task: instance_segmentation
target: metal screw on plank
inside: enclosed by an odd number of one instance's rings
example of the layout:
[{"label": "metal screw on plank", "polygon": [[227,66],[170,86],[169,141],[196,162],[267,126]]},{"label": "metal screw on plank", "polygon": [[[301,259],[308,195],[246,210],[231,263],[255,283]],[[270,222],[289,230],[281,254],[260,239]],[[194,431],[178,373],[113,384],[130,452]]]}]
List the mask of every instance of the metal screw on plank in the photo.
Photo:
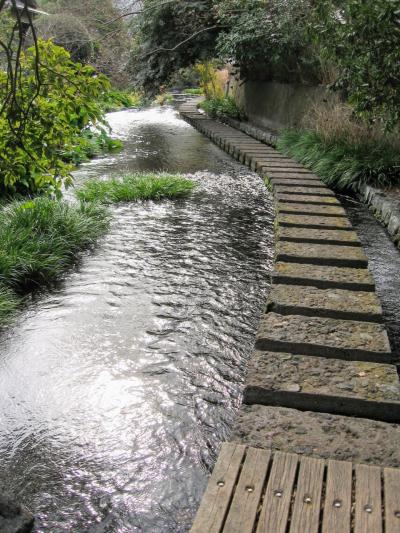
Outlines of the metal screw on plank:
[{"label": "metal screw on plank", "polygon": [[333,505],[333,507],[338,508],[342,507],[342,501],[340,500],[334,500]]},{"label": "metal screw on plank", "polygon": [[394,514],[396,518],[400,518],[400,510],[396,510]]},{"label": "metal screw on plank", "polygon": [[372,513],[372,509],[373,510],[371,505],[369,504],[365,505],[364,508],[365,512],[370,513]]},{"label": "metal screw on plank", "polygon": [[252,493],[254,491],[254,487],[252,486],[246,486],[245,489],[247,492]]},{"label": "metal screw on plank", "polygon": [[223,481],[218,481],[217,484],[219,487],[223,487],[225,484],[225,482]]},{"label": "metal screw on plank", "polygon": [[275,490],[274,492],[274,496],[279,497],[279,498],[282,497],[283,493],[282,490]]},{"label": "metal screw on plank", "polygon": [[303,501],[305,502],[303,503],[311,504],[312,502],[312,500],[310,496],[305,496]]}]

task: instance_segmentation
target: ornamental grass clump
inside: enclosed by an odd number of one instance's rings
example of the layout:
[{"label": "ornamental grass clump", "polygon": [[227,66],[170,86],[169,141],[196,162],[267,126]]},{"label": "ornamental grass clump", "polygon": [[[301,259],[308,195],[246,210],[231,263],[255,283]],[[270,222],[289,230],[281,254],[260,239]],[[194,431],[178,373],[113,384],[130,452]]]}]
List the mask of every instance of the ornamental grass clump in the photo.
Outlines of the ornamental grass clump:
[{"label": "ornamental grass clump", "polygon": [[384,139],[371,138],[371,140],[360,137],[358,141],[344,135],[340,135],[328,137],[314,131],[302,130],[289,130],[282,133],[277,142],[277,146],[279,150],[311,169],[316,174],[327,184],[338,190],[355,189],[362,183],[367,183],[374,186],[386,186],[400,182],[400,150],[391,142]]},{"label": "ornamental grass clump", "polygon": [[88,202],[99,202],[108,204],[112,203],[138,201],[141,200],[158,200],[166,198],[173,198],[186,196],[196,187],[194,182],[179,175],[159,174],[134,174],[125,176],[120,180],[116,179],[106,180],[93,179],[86,182],[81,189],[77,190],[76,194],[79,199]]},{"label": "ornamental grass clump", "polygon": [[[19,294],[37,287],[50,284],[60,278],[66,268],[74,262],[81,251],[92,246],[107,229],[109,220],[108,215],[105,209],[95,204],[84,204],[74,205],[64,202],[42,197],[27,201],[13,201],[0,210],[0,285]],[[5,292],[4,308],[7,309],[7,292]]]}]

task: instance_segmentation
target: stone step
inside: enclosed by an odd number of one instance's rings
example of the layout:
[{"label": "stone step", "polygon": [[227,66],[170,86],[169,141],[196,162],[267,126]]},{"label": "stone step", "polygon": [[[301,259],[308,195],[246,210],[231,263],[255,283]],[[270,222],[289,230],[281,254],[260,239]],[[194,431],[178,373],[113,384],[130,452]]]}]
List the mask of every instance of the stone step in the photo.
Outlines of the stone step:
[{"label": "stone step", "polygon": [[284,241],[305,243],[326,244],[334,244],[348,246],[362,246],[356,232],[347,229],[343,230],[318,229],[295,227],[286,227],[282,226],[277,228],[277,239]]},{"label": "stone step", "polygon": [[387,363],[394,363],[394,358],[390,346],[386,330],[384,325],[367,322],[318,317],[310,317],[295,315],[281,315],[271,312],[262,318],[256,340],[256,348],[260,350],[281,351],[296,354],[319,356],[349,360],[356,360]]},{"label": "stone step", "polygon": [[321,216],[314,216],[282,213],[278,213],[276,219],[278,226],[289,227],[296,227],[305,228],[343,230],[351,230],[352,228],[350,221],[345,217]]},{"label": "stone step", "polygon": [[341,216],[345,217],[346,213],[344,209],[340,205],[321,205],[298,203],[289,203],[279,200],[277,203],[278,210],[282,213],[286,213],[301,214],[313,216]]},{"label": "stone step", "polygon": [[361,247],[356,247],[326,244],[303,243],[279,241],[276,248],[276,260],[279,261],[320,265],[354,267],[366,267],[368,264],[368,260],[364,252]]},{"label": "stone step", "polygon": [[382,309],[378,299],[374,292],[362,291],[354,291],[346,289],[332,288],[322,289],[317,287],[297,285],[275,284],[272,288],[267,304],[267,310],[284,315],[296,315],[324,317],[355,320],[359,321],[382,322]]},{"label": "stone step", "polygon": [[295,173],[272,172],[269,172],[267,177],[270,181],[271,179],[288,180],[301,180],[299,181],[306,180],[311,180],[316,182],[321,183],[325,186],[327,186],[318,177],[312,174],[308,174],[304,173],[303,174]]},{"label": "stone step", "polygon": [[251,404],[276,405],[304,410],[371,418],[388,422],[400,423],[400,384],[395,366],[368,362],[356,362],[313,356],[296,355],[285,353],[256,351],[249,360],[244,395],[244,403]]},{"label": "stone step", "polygon": [[[322,190],[322,191],[331,192],[330,189],[325,186],[322,181],[312,179],[310,180],[305,179],[303,180],[296,179],[294,180],[290,179],[274,178],[269,178],[270,183],[274,186],[283,186],[288,187],[290,186],[299,187],[303,186],[308,188]],[[318,193],[318,191],[315,192]]]},{"label": "stone step", "polygon": [[[286,193],[300,195],[313,195],[324,196],[335,197],[334,193],[330,189],[322,187],[316,187],[302,186],[298,184],[297,185],[287,184],[277,185],[276,182],[273,186],[275,193]],[[267,180],[272,184],[272,183],[268,178]]]},{"label": "stone step", "polygon": [[311,195],[298,195],[283,193],[279,193],[275,195],[277,202],[293,203],[298,204],[300,203],[310,205],[341,205],[337,198],[333,197],[322,197]]},{"label": "stone step", "polygon": [[309,171],[300,165],[295,163],[289,164],[270,161],[268,159],[264,160],[260,158],[257,166],[267,173],[270,170],[274,171],[279,169],[283,171],[290,170],[296,171],[298,173],[308,173]]},{"label": "stone step", "polygon": [[376,464],[380,466],[400,467],[400,425],[361,418],[325,413],[311,412],[281,407],[257,405],[243,405],[238,413],[232,430],[233,434],[231,440],[256,447],[271,449],[317,457],[341,460],[351,460],[357,463]]},{"label": "stone step", "polygon": [[288,285],[296,285],[311,286],[321,288],[339,288],[356,291],[363,291],[370,292],[375,290],[375,283],[369,271],[365,268],[353,268],[302,264],[296,263],[276,262],[274,271],[272,277],[274,283],[280,283]]},{"label": "stone step", "polygon": [[363,291],[370,292],[375,290],[375,283],[368,269],[364,268],[353,268],[302,264],[296,263],[276,262],[272,278],[274,283],[280,283],[288,285],[295,285],[312,286],[320,288],[339,288],[356,291]]}]

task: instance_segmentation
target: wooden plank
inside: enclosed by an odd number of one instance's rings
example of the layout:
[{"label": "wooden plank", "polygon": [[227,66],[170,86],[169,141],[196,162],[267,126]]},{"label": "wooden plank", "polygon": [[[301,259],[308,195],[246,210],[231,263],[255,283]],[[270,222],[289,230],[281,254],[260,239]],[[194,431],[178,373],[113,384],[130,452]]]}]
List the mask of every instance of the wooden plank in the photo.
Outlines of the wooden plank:
[{"label": "wooden plank", "polygon": [[298,458],[297,454],[292,454],[277,452],[275,455],[271,470],[262,508],[258,522],[257,533],[285,533],[287,528],[287,524],[292,495],[293,486],[297,468]]},{"label": "wooden plank", "polygon": [[246,457],[235,492],[235,494],[223,529],[224,533],[252,533],[262,492],[266,477],[271,455],[271,451],[253,448],[248,448]]},{"label": "wooden plank", "polygon": [[382,512],[381,489],[381,470],[378,466],[356,465],[355,471],[356,479],[355,506],[355,522],[354,533],[382,533]]},{"label": "wooden plank", "polygon": [[207,487],[191,530],[192,533],[215,533],[220,532],[224,522],[242,461],[243,459],[246,447],[232,443],[224,443],[222,448]]},{"label": "wooden plank", "polygon": [[331,533],[335,531],[342,533],[350,533],[352,493],[352,464],[348,462],[329,460],[326,487],[326,491],[322,533]]},{"label": "wooden plank", "polygon": [[290,529],[290,533],[318,533],[321,497],[324,469],[325,464],[324,460],[307,457],[303,457],[300,462],[300,467],[296,493]]},{"label": "wooden plank", "polygon": [[400,470],[392,468],[384,468],[384,491],[385,513],[385,533],[400,533]]}]

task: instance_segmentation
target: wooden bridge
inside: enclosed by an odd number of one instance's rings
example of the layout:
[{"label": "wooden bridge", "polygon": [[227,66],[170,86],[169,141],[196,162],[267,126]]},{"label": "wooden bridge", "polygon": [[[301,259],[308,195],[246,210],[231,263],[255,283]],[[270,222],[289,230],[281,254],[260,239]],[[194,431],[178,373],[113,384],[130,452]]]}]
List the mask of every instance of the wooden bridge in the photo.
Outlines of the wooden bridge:
[{"label": "wooden bridge", "polygon": [[400,533],[400,469],[354,464],[346,461],[326,460],[286,453],[254,448],[232,443],[224,443],[192,528],[191,533],[388,533]]}]

